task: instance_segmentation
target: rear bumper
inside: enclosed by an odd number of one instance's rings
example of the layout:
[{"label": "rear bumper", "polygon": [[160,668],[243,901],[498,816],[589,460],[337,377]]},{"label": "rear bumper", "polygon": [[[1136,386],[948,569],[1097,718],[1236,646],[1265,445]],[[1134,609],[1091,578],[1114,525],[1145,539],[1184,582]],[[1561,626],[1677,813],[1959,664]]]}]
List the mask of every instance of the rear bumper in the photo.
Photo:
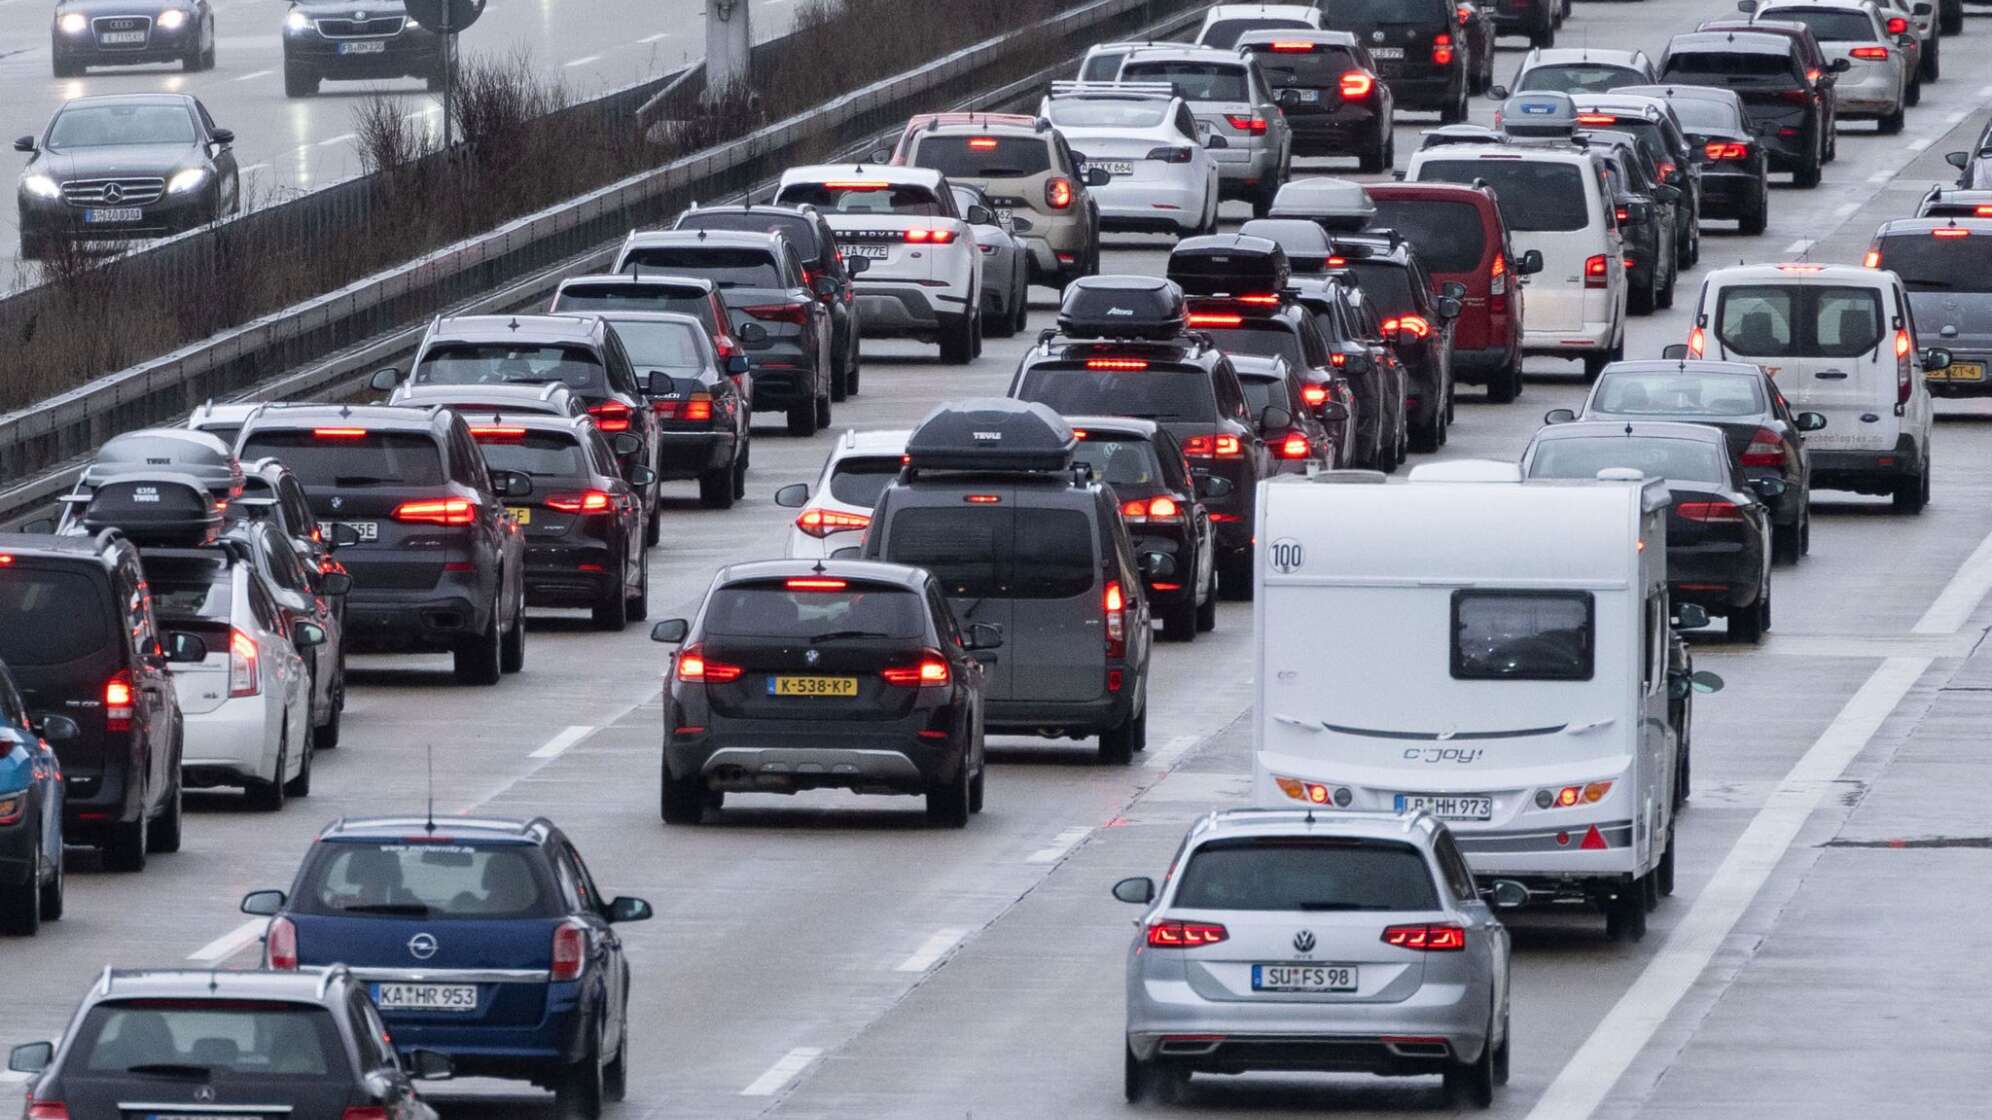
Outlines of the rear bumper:
[{"label": "rear bumper", "polygon": [[[1213,1001],[1198,995],[1186,981],[1141,979],[1128,993],[1126,1039],[1136,1056],[1183,1070],[1222,1073],[1274,1070],[1412,1075],[1440,1072],[1448,1058],[1477,1057],[1487,1041],[1489,992],[1485,986],[1455,983],[1426,983],[1404,1001],[1393,1003],[1344,1003]],[[1438,1043],[1385,1042],[1384,1038],[1442,1040],[1443,1050]]]},{"label": "rear bumper", "polygon": [[[474,586],[451,587],[448,573],[440,587],[422,591],[354,591],[348,604],[346,639],[351,652],[411,652],[449,649],[462,638],[482,634],[488,624],[492,604],[483,601]],[[474,573],[461,573],[466,582],[475,579]]]},{"label": "rear bumper", "polygon": [[1501,346],[1476,349],[1455,349],[1452,360],[1452,370],[1455,381],[1475,384],[1484,383],[1494,374],[1503,373],[1512,368],[1520,361],[1519,347],[1512,342]]},{"label": "rear bumper", "polygon": [[1280,151],[1266,137],[1254,138],[1231,138],[1232,147],[1214,150],[1210,153],[1218,167],[1221,195],[1227,198],[1241,197],[1255,193],[1274,183],[1280,168]]},{"label": "rear bumper", "polygon": [[1417,111],[1436,111],[1452,104],[1459,98],[1466,72],[1462,68],[1435,70],[1424,69],[1385,78],[1399,108]]},{"label": "rear bumper", "polygon": [[[926,287],[914,281],[888,283],[873,281],[860,283],[855,301],[861,317],[861,335],[865,337],[931,336],[943,328],[943,319],[962,315],[969,311],[967,295],[938,287]],[[757,368],[756,399],[760,397],[760,372]]]},{"label": "rear bumper", "polygon": [[1992,396],[1992,352],[1982,351],[1969,351],[1961,347],[1946,344],[1946,340],[1940,338],[1930,344],[1950,349],[1953,355],[1953,368],[1962,363],[1978,363],[1986,368],[1988,374],[1975,381],[1957,381],[1924,379],[1931,396],[1953,399]]},{"label": "rear bumper", "polygon": [[1898,481],[1918,475],[1922,469],[1922,455],[1913,438],[1905,434],[1899,436],[1894,449],[1885,451],[1831,450],[1809,450],[1813,487],[1876,494],[1889,492]]},{"label": "rear bumper", "polygon": [[[1381,123],[1377,115],[1366,107],[1337,109],[1333,114],[1289,117],[1293,131],[1295,155],[1300,156],[1337,155],[1353,155],[1352,148],[1375,143]],[[1323,96],[1339,96],[1338,90],[1323,91]]]},{"label": "rear bumper", "polygon": [[1139,682],[1134,672],[1122,663],[1112,663],[1108,670],[1120,670],[1125,674],[1122,691],[1086,701],[992,700],[986,702],[985,722],[987,731],[1022,734],[1059,734],[1083,737],[1121,726],[1133,715],[1134,698]]},{"label": "rear bumper", "polygon": [[419,1017],[400,1012],[381,1012],[383,1020],[390,1026],[395,1046],[404,1056],[414,1049],[434,1050],[451,1058],[457,1076],[488,1077],[545,1082],[584,1055],[587,1042],[583,1027],[592,1020],[581,982],[547,983],[544,1010],[538,1023],[489,1027],[436,1021],[435,1016]]},{"label": "rear bumper", "polygon": [[[1637,873],[1632,820],[1594,821],[1580,819],[1560,823],[1560,827],[1546,828],[1538,826],[1509,830],[1455,828],[1454,835],[1475,876],[1481,879],[1532,875],[1576,883],[1589,880],[1614,879]],[[1584,836],[1594,823],[1608,847],[1586,851],[1581,846]]]},{"label": "rear bumper", "polygon": [[571,543],[530,544],[526,551],[525,586],[527,605],[537,607],[584,607],[593,605],[618,584],[619,567],[624,561],[607,542],[582,539]]},{"label": "rear bumper", "polygon": [[1107,186],[1093,189],[1093,195],[1099,207],[1103,230],[1177,233],[1194,231],[1203,221],[1206,196],[1201,185],[1163,181],[1137,183],[1119,180]]},{"label": "rear bumper", "polygon": [[680,480],[693,478],[710,471],[730,466],[738,454],[738,438],[732,430],[705,432],[660,432],[659,475],[662,480]]},{"label": "rear bumper", "polygon": [[187,753],[183,755],[181,770],[186,787],[241,786],[247,781],[270,781],[277,776],[274,756],[269,749],[274,740],[266,698],[261,695],[231,699],[210,712],[185,715]]},{"label": "rear bumper", "polygon": [[1739,174],[1717,173],[1703,169],[1701,214],[1702,218],[1735,219],[1756,211],[1763,204],[1765,188],[1761,179],[1754,174]]},{"label": "rear bumper", "polygon": [[966,745],[954,732],[941,739],[921,739],[919,731],[937,726],[948,727],[957,722],[950,708],[917,707],[904,718],[877,721],[821,722],[739,719],[708,715],[703,730],[666,724],[665,767],[676,778],[702,777],[713,790],[789,794],[812,789],[850,789],[858,792],[918,794],[954,778],[965,761]]},{"label": "rear bumper", "polygon": [[1689,545],[1670,545],[1667,550],[1669,589],[1673,602],[1699,604],[1720,613],[1754,606],[1762,593],[1762,553],[1741,541],[1718,541]]}]

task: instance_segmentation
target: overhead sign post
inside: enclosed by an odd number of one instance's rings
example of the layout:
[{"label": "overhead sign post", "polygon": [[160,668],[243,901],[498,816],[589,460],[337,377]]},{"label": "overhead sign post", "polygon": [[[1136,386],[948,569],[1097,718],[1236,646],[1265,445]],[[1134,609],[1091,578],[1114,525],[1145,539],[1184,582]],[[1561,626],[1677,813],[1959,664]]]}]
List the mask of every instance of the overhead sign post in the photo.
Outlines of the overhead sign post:
[{"label": "overhead sign post", "polygon": [[738,86],[747,86],[752,80],[750,69],[752,42],[750,5],[744,0],[708,0],[706,7],[706,95],[709,100]]},{"label": "overhead sign post", "polygon": [[418,25],[432,29],[444,39],[443,111],[444,119],[444,151],[453,147],[453,102],[457,60],[457,34],[475,24],[485,8],[487,0],[404,0],[409,18]]}]

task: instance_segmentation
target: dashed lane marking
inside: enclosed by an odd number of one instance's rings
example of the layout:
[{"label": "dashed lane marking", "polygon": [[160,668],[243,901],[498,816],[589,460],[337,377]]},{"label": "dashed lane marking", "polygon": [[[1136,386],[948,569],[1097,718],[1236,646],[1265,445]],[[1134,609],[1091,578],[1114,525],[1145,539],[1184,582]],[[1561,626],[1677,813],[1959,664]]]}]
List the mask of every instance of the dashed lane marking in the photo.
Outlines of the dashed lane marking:
[{"label": "dashed lane marking", "polygon": [[566,728],[557,734],[544,745],[530,753],[528,757],[534,759],[551,759],[557,757],[592,733],[596,729],[589,725],[575,725]]},{"label": "dashed lane marking", "polygon": [[1026,859],[1026,863],[1039,864],[1056,863],[1081,842],[1089,836],[1092,830],[1090,826],[1079,826],[1064,830],[1055,836],[1050,844],[1031,853]]},{"label": "dashed lane marking", "polygon": [[247,921],[189,954],[187,959],[195,962],[212,964],[227,960],[260,938],[267,927],[268,918],[254,918]]},{"label": "dashed lane marking", "polygon": [[823,1054],[820,1048],[800,1047],[791,1050],[754,1081],[741,1091],[742,1096],[760,1097],[773,1096]]},{"label": "dashed lane marking", "polygon": [[959,943],[968,931],[963,928],[951,928],[940,929],[932,935],[913,953],[895,967],[895,972],[922,973],[928,970]]}]

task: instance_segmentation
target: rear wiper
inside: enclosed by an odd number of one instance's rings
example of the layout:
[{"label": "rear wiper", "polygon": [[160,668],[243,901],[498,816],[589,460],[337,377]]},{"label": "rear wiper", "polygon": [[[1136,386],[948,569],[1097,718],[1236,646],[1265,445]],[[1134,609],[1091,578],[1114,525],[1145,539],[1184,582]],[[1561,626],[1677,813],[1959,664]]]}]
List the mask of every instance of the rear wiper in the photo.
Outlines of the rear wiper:
[{"label": "rear wiper", "polygon": [[145,1076],[156,1076],[207,1080],[213,1075],[211,1067],[201,1065],[177,1063],[142,1063],[127,1067],[125,1072]]},{"label": "rear wiper", "polygon": [[860,630],[842,630],[823,633],[813,636],[810,640],[810,644],[843,639],[872,638],[889,638],[893,635],[880,632]]},{"label": "rear wiper", "polygon": [[384,485],[397,480],[371,476],[336,476],[334,482],[335,486],[346,487],[350,486],[355,487]]},{"label": "rear wiper", "polygon": [[1311,912],[1388,910],[1394,908],[1386,905],[1330,901],[1299,902],[1298,909]]},{"label": "rear wiper", "polygon": [[430,912],[430,908],[424,904],[416,903],[376,903],[337,907],[341,912],[386,915],[426,917]]}]

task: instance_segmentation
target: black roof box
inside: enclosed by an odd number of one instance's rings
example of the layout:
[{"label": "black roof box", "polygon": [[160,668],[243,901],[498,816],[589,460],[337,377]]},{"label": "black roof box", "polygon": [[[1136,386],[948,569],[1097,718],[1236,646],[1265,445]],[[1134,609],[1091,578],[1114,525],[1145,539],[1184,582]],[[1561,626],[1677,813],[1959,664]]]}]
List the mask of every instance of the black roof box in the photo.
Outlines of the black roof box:
[{"label": "black roof box", "polygon": [[1280,244],[1267,238],[1234,234],[1224,234],[1184,239],[1175,246],[1167,263],[1167,278],[1177,283],[1188,296],[1277,294],[1288,286],[1291,276],[1290,261]]},{"label": "black roof box", "polygon": [[107,479],[136,472],[167,472],[194,477],[217,499],[228,500],[240,494],[244,485],[244,473],[230,446],[212,433],[181,428],[139,430],[115,436],[102,445],[80,478],[78,493],[85,493]]},{"label": "black roof box", "polygon": [[173,472],[146,472],[114,476],[97,483],[82,521],[92,534],[113,527],[140,546],[194,547],[214,543],[223,521],[220,508],[202,480],[190,474]]},{"label": "black roof box", "polygon": [[1058,317],[1058,328],[1068,336],[1088,338],[1172,339],[1182,333],[1187,322],[1183,291],[1171,281],[1147,276],[1105,275],[1083,277],[1069,284],[1063,296]]},{"label": "black roof box", "polygon": [[1068,470],[1078,441],[1072,427],[1063,417],[1042,403],[1002,398],[974,398],[941,405],[924,418],[906,443],[908,466],[915,469],[1040,472]]}]

